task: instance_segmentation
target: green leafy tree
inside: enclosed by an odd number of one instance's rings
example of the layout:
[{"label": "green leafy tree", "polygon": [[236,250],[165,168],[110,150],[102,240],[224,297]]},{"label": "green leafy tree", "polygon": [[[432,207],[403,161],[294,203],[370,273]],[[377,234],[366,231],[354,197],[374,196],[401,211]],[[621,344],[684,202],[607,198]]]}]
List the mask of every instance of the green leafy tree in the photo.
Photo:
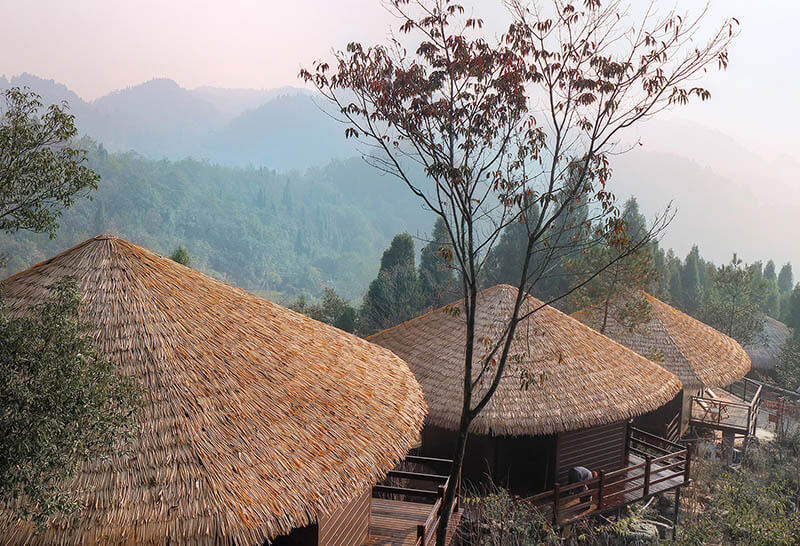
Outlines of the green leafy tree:
[{"label": "green leafy tree", "polygon": [[0,498],[19,517],[41,522],[50,515],[69,512],[77,508],[74,491],[67,489],[65,485],[81,463],[90,459],[118,453],[127,446],[136,431],[132,417],[138,405],[138,391],[133,380],[116,373],[114,363],[98,355],[93,346],[89,326],[79,318],[80,301],[74,281],[67,279],[50,286],[52,298],[36,305],[23,318],[8,318],[0,302],[0,412]]},{"label": "green leafy tree", "polygon": [[695,316],[702,301],[701,264],[698,247],[694,245],[687,257],[681,270],[680,277],[683,298],[682,303],[683,309],[689,314]]},{"label": "green leafy tree", "polygon": [[308,304],[304,296],[297,299],[295,303],[290,306],[294,310],[302,313],[314,319],[334,326],[344,331],[352,333],[355,331],[357,314],[355,308],[342,298],[331,287],[325,287],[323,296],[320,302],[316,304]]},{"label": "green leafy tree", "polygon": [[782,267],[778,275],[778,286],[781,293],[788,293],[793,289],[794,285],[794,281],[792,267],[791,263],[785,263]]},{"label": "green leafy tree", "polygon": [[764,327],[764,320],[761,308],[764,298],[763,285],[754,283],[753,278],[756,273],[752,267],[745,267],[740,259],[734,254],[731,262],[716,269],[713,278],[714,283],[712,291],[706,295],[699,313],[699,319],[743,344],[748,345],[756,341]]},{"label": "green leafy tree", "polygon": [[4,92],[5,105],[0,112],[0,231],[11,233],[21,230],[48,233],[52,239],[58,227],[57,220],[63,209],[72,205],[76,199],[97,188],[99,176],[87,166],[85,150],[71,147],[77,132],[74,122],[74,116],[68,113],[66,103],[50,106],[44,111],[40,96],[25,88],[10,88]]},{"label": "green leafy tree", "polygon": [[187,250],[180,244],[172,253],[170,256],[170,259],[185,266],[189,267],[191,263],[191,258]]},{"label": "green leafy tree", "polygon": [[363,300],[359,313],[359,333],[366,335],[388,328],[412,318],[421,311],[422,305],[415,267],[413,239],[408,233],[396,235],[382,257],[380,270],[376,279],[371,282]]},{"label": "green leafy tree", "polygon": [[786,307],[785,315],[782,317],[785,323],[794,330],[794,336],[796,339],[800,339],[800,284],[794,288],[790,294]]},{"label": "green leafy tree", "polygon": [[421,250],[418,276],[420,297],[422,306],[427,309],[441,307],[457,298],[458,291],[455,285],[456,280],[453,269],[452,260],[453,256],[452,246],[446,226],[441,218],[437,218],[430,241]]},{"label": "green leafy tree", "polygon": [[795,337],[787,340],[781,348],[776,366],[776,373],[780,386],[791,391],[796,391],[800,390],[800,339]]}]

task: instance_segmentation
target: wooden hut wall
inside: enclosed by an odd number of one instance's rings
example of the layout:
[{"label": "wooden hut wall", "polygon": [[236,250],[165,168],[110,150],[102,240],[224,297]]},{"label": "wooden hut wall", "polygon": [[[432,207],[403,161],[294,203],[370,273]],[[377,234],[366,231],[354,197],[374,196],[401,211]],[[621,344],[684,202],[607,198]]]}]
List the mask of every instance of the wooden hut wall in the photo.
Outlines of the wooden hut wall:
[{"label": "wooden hut wall", "polygon": [[657,409],[635,418],[633,422],[634,426],[643,430],[672,441],[677,441],[681,435],[681,425],[683,402],[683,391],[680,391],[673,400]]},{"label": "wooden hut wall", "polygon": [[570,469],[577,466],[582,466],[594,471],[612,471],[623,467],[625,463],[625,449],[627,429],[627,421],[620,421],[609,425],[592,427],[558,434],[556,452],[556,478],[558,482],[564,484],[568,483],[568,474]]},{"label": "wooden hut wall", "polygon": [[319,526],[319,546],[351,546],[364,544],[368,538],[370,521],[370,509],[371,491],[368,489],[351,502],[341,507],[329,515],[320,519]]},{"label": "wooden hut wall", "polygon": [[[462,480],[465,486],[479,489],[488,483],[491,476],[491,483],[504,487],[515,493],[521,494],[541,491],[553,486],[555,473],[555,435],[529,436],[495,436],[471,434],[468,441],[462,471]],[[452,458],[457,435],[455,431],[429,425],[423,429],[420,453],[425,456],[441,458]]]}]

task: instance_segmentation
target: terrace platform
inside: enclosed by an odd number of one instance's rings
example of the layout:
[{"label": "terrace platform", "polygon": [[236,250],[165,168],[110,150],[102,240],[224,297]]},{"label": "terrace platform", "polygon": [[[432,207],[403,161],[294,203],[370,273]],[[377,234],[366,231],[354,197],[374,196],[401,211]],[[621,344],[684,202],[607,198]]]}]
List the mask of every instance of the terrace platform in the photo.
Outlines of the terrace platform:
[{"label": "terrace platform", "polygon": [[[370,546],[410,546],[419,544],[418,527],[426,523],[431,513],[431,505],[402,501],[373,498],[371,506],[370,537],[367,543]],[[461,518],[461,511],[452,514],[448,527],[447,543],[450,543]]]},{"label": "terrace platform", "polygon": [[[371,503],[369,538],[366,544],[370,546],[429,546],[434,545],[442,514],[444,495],[449,482],[451,460],[413,456],[409,456],[390,472],[384,482],[374,486]],[[451,512],[445,546],[449,545],[460,522],[461,516],[457,492],[456,501]]]},{"label": "terrace platform", "polygon": [[557,483],[554,489],[524,499],[557,528],[586,517],[621,507],[648,498],[653,495],[677,489],[688,483],[691,458],[690,449],[635,428],[631,427],[627,442],[627,463],[623,468],[610,472],[601,472],[597,478],[574,484],[562,486]]},{"label": "terrace platform", "polygon": [[705,390],[706,396],[693,396],[691,400],[691,408],[690,425],[697,427],[718,430],[725,433],[749,437],[755,435],[758,414],[761,406],[761,385],[743,377],[729,386],[721,389]]}]

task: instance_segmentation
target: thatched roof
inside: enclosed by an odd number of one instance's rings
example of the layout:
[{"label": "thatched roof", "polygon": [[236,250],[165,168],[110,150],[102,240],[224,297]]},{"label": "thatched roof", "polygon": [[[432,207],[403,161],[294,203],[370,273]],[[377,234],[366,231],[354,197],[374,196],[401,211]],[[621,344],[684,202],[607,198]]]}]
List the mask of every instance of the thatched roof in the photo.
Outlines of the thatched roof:
[{"label": "thatched roof", "polygon": [[[654,360],[679,377],[684,385],[688,388],[725,386],[746,375],[750,368],[750,358],[738,342],[705,324],[643,292],[642,294],[651,306],[651,318],[647,323],[638,325],[631,329],[614,320],[608,320],[604,334],[643,355]],[[571,316],[593,327],[598,327],[602,317],[599,311],[578,311]]]},{"label": "thatched roof", "polygon": [[[304,525],[362,493],[404,456],[417,437],[426,413],[422,390],[405,363],[387,350],[214,279],[120,239],[101,235],[6,280],[3,287],[8,312],[19,314],[46,296],[46,287],[63,276],[75,276],[84,295],[83,314],[98,326],[95,336],[98,349],[139,380],[145,392],[145,407],[137,418],[142,430],[129,456],[83,465],[74,485],[89,489],[83,498],[84,509],[73,525],[57,524],[32,539],[32,543],[263,544],[266,539]],[[0,536],[13,543],[29,541],[30,526],[4,524]]]},{"label": "thatched roof", "polygon": [[[544,307],[520,323],[511,354],[521,357],[515,360],[509,359],[508,367],[492,400],[473,423],[471,431],[480,434],[511,435],[538,435],[578,429],[628,419],[659,407],[673,398],[682,388],[677,378],[662,368],[551,307]],[[407,362],[423,387],[429,407],[429,423],[449,429],[457,429],[461,413],[466,327],[463,313],[454,313],[453,308],[463,309],[463,300],[371,336],[369,340],[389,348]],[[479,292],[477,305],[476,336],[497,341],[512,311],[518,290],[508,285],[499,285]],[[523,313],[538,308],[542,302],[528,296],[523,303]],[[522,389],[522,377],[544,378]],[[488,381],[478,385],[478,396],[488,388]],[[475,362],[485,353],[479,350]]]},{"label": "thatched roof", "polygon": [[755,342],[744,347],[745,350],[750,357],[753,368],[765,370],[774,369],[781,351],[781,348],[792,335],[792,329],[785,324],[771,317],[764,315],[764,328],[762,333],[758,337]]}]

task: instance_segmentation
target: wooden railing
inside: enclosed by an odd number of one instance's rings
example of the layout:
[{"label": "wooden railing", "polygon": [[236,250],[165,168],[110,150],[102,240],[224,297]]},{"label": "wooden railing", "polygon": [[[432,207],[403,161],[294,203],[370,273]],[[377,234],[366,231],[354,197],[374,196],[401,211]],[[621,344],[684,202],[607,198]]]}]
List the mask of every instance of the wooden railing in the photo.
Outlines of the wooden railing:
[{"label": "wooden railing", "polygon": [[751,436],[755,434],[758,413],[762,402],[762,385],[745,378],[743,378],[723,389],[740,400],[741,402],[698,396],[693,396],[691,400],[691,413],[690,422],[694,425],[706,426],[722,430],[728,430],[747,436]]},{"label": "wooden railing", "polygon": [[542,512],[546,512],[555,527],[584,517],[646,498],[655,493],[677,488],[688,483],[691,463],[691,449],[630,426],[626,443],[627,465],[611,472],[600,471],[598,476],[589,480],[567,485],[556,483],[553,489],[524,499]]},{"label": "wooden railing", "polygon": [[[373,495],[388,494],[400,500],[432,503],[429,514],[425,522],[417,526],[417,533],[416,546],[427,546],[435,544],[436,536],[441,520],[445,493],[449,484],[449,476],[452,460],[415,456],[408,455],[398,468],[389,472],[384,483],[373,486]],[[451,514],[459,509],[460,485],[460,479],[456,490],[455,502],[451,508]],[[399,481],[404,485],[389,485]]]}]

